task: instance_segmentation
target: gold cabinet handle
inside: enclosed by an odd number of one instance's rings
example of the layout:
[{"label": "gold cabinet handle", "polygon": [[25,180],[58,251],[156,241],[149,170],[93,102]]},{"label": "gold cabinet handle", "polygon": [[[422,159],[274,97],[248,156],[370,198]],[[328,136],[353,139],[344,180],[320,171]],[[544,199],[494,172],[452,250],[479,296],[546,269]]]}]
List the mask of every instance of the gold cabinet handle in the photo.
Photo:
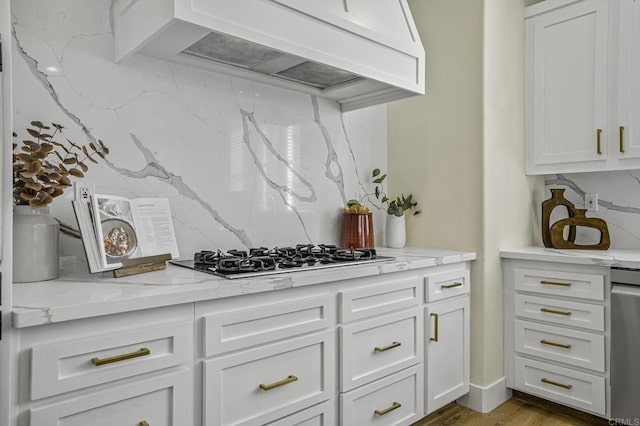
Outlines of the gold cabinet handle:
[{"label": "gold cabinet handle", "polygon": [[138,426],[149,426],[149,423],[145,420],[143,420],[139,422]]},{"label": "gold cabinet handle", "polygon": [[130,353],[118,355],[102,359],[96,357],[91,359],[94,366],[99,366],[119,362],[130,359],[150,355],[150,349],[143,347],[136,351]]},{"label": "gold cabinet handle", "polygon": [[540,310],[541,312],[554,314],[568,316],[572,315],[572,312],[568,311],[561,311],[545,308],[541,308]]},{"label": "gold cabinet handle", "polygon": [[271,390],[280,387],[294,382],[298,380],[298,377],[294,375],[289,375],[288,377],[280,381],[274,383],[268,384],[261,384],[260,383],[259,388],[265,391]]},{"label": "gold cabinet handle", "polygon": [[384,352],[391,349],[401,346],[401,343],[399,342],[395,342],[395,341],[391,344],[385,347],[376,347],[374,348],[375,352]]},{"label": "gold cabinet handle", "polygon": [[548,341],[544,339],[543,339],[539,341],[541,342],[539,343],[543,344],[558,347],[566,349],[571,349],[572,345],[568,344],[564,344]]},{"label": "gold cabinet handle", "polygon": [[388,413],[401,407],[402,405],[398,402],[394,401],[391,406],[385,409],[381,410],[375,410],[374,413],[379,416],[382,416],[388,414]]},{"label": "gold cabinet handle", "polygon": [[546,285],[565,286],[571,286],[572,284],[573,283],[562,282],[550,281],[546,280],[542,280],[541,279],[540,284]]},{"label": "gold cabinet handle", "polygon": [[541,382],[564,388],[569,390],[572,389],[572,385],[570,384],[564,384],[553,381],[550,380],[546,378],[542,378],[541,381]]},{"label": "gold cabinet handle", "polygon": [[441,285],[441,289],[448,289],[462,286],[463,284],[459,282],[454,282],[456,283],[445,285]]},{"label": "gold cabinet handle", "polygon": [[620,126],[619,129],[619,149],[620,153],[624,153],[625,152],[624,147],[624,126]]},{"label": "gold cabinet handle", "polygon": [[600,155],[602,154],[601,147],[601,139],[602,129],[597,129],[597,154]]},{"label": "gold cabinet handle", "polygon": [[436,313],[431,313],[430,316],[435,318],[434,319],[435,335],[434,337],[430,337],[430,341],[438,342],[438,314]]}]

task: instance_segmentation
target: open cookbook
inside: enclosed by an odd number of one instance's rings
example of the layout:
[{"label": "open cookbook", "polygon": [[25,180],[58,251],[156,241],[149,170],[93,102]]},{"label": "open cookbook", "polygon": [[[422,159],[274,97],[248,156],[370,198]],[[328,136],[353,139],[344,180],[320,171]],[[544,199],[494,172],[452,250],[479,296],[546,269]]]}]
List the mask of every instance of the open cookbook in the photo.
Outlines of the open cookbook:
[{"label": "open cookbook", "polygon": [[172,259],[177,259],[179,255],[168,198],[141,198],[131,199],[109,195],[102,195],[76,191],[76,198],[72,203],[77,219],[91,274],[121,268],[127,259],[166,254],[170,254]]}]

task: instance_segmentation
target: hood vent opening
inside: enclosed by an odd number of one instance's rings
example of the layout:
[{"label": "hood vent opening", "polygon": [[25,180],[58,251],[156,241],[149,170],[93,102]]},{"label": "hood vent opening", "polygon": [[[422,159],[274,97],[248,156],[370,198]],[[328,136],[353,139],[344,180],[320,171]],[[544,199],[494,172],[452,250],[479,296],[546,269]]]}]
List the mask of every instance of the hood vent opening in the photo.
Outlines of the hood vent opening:
[{"label": "hood vent opening", "polygon": [[295,57],[258,44],[228,35],[212,32],[191,45],[181,53],[191,56],[253,71],[322,89],[362,79],[362,77],[344,70]]}]

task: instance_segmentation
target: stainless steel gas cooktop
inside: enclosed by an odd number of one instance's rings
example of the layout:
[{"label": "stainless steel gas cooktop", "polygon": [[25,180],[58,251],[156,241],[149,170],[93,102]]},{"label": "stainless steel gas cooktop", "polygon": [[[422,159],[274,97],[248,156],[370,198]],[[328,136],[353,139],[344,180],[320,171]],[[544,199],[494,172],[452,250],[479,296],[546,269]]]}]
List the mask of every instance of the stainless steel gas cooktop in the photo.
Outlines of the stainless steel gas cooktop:
[{"label": "stainless steel gas cooktop", "polygon": [[294,247],[276,247],[270,249],[263,247],[246,250],[210,251],[202,251],[195,254],[193,259],[171,261],[172,264],[220,276],[229,279],[233,279],[262,276],[296,271],[321,269],[389,261],[395,258],[384,256],[377,256],[375,249],[363,248],[353,249],[341,248],[334,245],[321,244],[317,246],[310,244],[299,244]]}]

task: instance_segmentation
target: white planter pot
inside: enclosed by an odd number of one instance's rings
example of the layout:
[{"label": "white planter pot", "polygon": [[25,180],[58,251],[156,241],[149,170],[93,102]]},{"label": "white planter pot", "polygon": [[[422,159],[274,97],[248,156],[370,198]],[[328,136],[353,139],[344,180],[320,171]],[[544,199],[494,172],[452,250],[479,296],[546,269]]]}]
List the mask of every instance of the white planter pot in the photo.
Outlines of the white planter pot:
[{"label": "white planter pot", "polygon": [[58,251],[59,231],[59,224],[49,213],[49,208],[34,209],[28,206],[14,206],[13,214],[13,282],[30,282],[54,279],[60,275],[58,267],[59,261]]},{"label": "white planter pot", "polygon": [[392,248],[401,248],[405,247],[406,243],[406,233],[405,216],[387,215],[386,220],[386,243],[387,247]]}]

